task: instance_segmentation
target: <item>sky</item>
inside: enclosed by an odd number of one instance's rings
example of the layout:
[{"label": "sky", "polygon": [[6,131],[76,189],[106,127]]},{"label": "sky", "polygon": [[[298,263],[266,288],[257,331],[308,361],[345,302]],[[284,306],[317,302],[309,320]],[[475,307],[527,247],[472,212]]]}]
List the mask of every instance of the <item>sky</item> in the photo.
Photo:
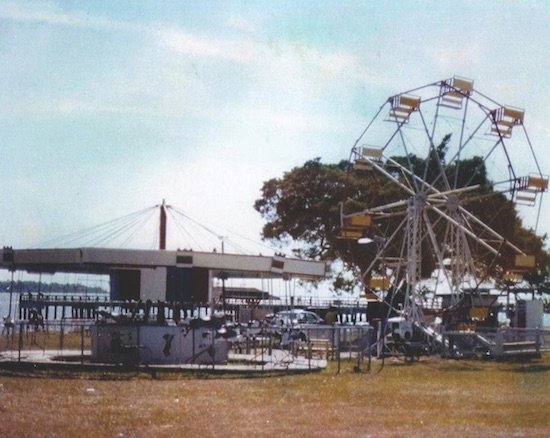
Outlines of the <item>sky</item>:
[{"label": "sky", "polygon": [[[458,75],[474,79],[476,88],[499,102],[526,109],[525,126],[544,173],[550,173],[550,129],[547,122],[549,102],[550,9],[547,1],[233,1],[0,1],[0,212],[0,245],[23,249],[161,203],[163,199],[201,222],[218,225],[258,241],[263,220],[253,208],[263,182],[318,156],[328,163],[347,158],[355,140],[388,97],[409,89]],[[550,202],[545,201],[538,232],[550,233]],[[533,226],[536,208],[521,211],[526,224]],[[169,240],[169,247],[186,245]]]}]

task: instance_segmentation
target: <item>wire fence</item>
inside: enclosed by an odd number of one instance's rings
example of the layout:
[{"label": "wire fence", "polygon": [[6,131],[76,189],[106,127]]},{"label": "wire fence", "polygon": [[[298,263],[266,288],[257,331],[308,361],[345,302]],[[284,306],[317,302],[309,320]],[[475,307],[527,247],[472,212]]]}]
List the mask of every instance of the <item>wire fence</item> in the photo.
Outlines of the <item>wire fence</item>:
[{"label": "wire fence", "polygon": [[323,369],[332,361],[336,373],[346,370],[359,371],[370,370],[372,345],[374,337],[373,328],[369,326],[328,325],[284,327],[255,327],[235,325],[231,327],[195,327],[187,322],[179,324],[101,324],[94,320],[80,320],[63,319],[45,321],[40,324],[23,321],[15,322],[13,326],[4,328],[0,342],[0,361],[11,365],[36,363],[44,367],[49,365],[78,364],[119,369],[130,368],[143,368],[152,369],[158,366],[175,371],[187,369],[213,370],[243,373],[250,372],[290,372]]},{"label": "wire fence", "polygon": [[0,344],[0,351],[4,360],[15,360],[19,361],[40,359],[41,355],[45,357],[60,357],[69,353],[79,356],[82,362],[88,357],[91,346],[90,326],[95,322],[91,320],[73,319],[62,319],[35,323],[28,321],[17,321],[11,326],[4,326]]},{"label": "wire fence", "polygon": [[[35,322],[21,320],[3,327],[0,343],[0,363],[9,363],[13,368],[20,364],[39,364],[43,367],[77,364],[100,368],[133,369],[163,367],[174,371],[208,369],[224,372],[284,372],[320,370],[329,366],[337,372],[370,370],[373,357],[377,353],[381,337],[371,325],[300,325],[292,327],[241,324],[196,326],[197,319],[183,321],[177,325],[171,321],[165,324],[110,324],[91,319],[62,319]],[[550,329],[529,329],[503,328],[497,330],[481,332],[443,332],[439,343],[442,356],[461,358],[489,356],[498,359],[513,357],[537,356],[550,350]]]}]

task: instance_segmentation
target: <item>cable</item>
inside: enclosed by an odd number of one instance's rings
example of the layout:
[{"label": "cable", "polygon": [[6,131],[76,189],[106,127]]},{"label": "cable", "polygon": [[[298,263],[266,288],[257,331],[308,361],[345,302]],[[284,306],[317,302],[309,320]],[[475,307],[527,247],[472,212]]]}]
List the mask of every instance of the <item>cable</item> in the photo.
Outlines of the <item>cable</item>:
[{"label": "cable", "polygon": [[82,237],[90,235],[97,232],[100,229],[112,226],[123,220],[127,220],[136,216],[138,216],[151,209],[157,208],[155,207],[149,207],[144,209],[116,218],[104,223],[96,225],[74,232],[45,241],[42,242],[30,248],[36,248],[52,246],[54,244],[58,242],[65,243],[70,243],[75,241]]}]

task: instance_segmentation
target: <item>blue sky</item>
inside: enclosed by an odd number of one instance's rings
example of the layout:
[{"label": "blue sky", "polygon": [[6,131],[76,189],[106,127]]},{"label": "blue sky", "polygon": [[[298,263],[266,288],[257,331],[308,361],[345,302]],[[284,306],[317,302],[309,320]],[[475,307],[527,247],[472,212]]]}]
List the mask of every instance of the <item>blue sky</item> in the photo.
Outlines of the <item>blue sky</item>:
[{"label": "blue sky", "polygon": [[[26,247],[159,203],[164,199],[198,219],[216,223],[258,240],[262,220],[252,207],[264,181],[317,156],[330,163],[346,158],[356,138],[388,97],[411,88],[458,75],[473,78],[478,89],[495,100],[526,109],[525,124],[544,173],[550,173],[550,158],[546,152],[550,138],[546,106],[550,101],[548,81],[550,42],[548,27],[550,15],[547,1],[437,1],[68,1],[0,1],[0,177],[3,189],[0,198],[0,240],[3,246]],[[550,203],[546,200],[539,232],[549,232]],[[535,209],[521,210],[527,224],[534,224]]]}]

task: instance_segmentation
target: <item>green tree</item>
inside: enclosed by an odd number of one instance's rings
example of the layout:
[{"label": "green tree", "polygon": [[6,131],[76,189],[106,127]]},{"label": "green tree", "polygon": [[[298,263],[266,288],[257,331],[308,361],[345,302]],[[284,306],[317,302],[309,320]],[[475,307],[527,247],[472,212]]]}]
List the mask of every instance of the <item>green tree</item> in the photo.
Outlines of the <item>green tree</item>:
[{"label": "green tree", "polygon": [[346,188],[345,162],[338,164],[327,165],[320,162],[320,158],[316,158],[307,162],[302,166],[285,173],[282,178],[274,178],[265,182],[261,190],[262,196],[255,202],[254,207],[266,221],[263,230],[263,238],[277,241],[284,244],[294,241],[299,243],[299,247],[294,250],[296,255],[312,259],[332,259],[336,258],[334,243],[334,238],[339,226],[339,203],[343,198]]},{"label": "green tree", "polygon": [[[256,200],[254,207],[266,221],[263,228],[263,238],[285,245],[293,243],[296,256],[321,260],[341,260],[348,269],[365,269],[374,258],[376,247],[372,245],[360,245],[355,241],[338,239],[341,228],[340,209],[347,213],[362,211],[367,208],[387,204],[410,197],[387,178],[371,171],[348,171],[348,163],[344,161],[337,164],[323,164],[318,157],[286,172],[281,178],[273,178],[263,184],[260,198]],[[474,215],[493,229],[528,253],[536,256],[539,270],[549,266],[549,257],[544,248],[545,236],[539,237],[531,230],[524,228],[512,203],[503,195],[492,190],[482,158],[476,157],[461,161],[460,165],[445,165],[445,155],[449,137],[445,137],[441,143],[427,159],[423,160],[413,155],[406,157],[392,157],[395,161],[413,169],[415,174],[443,190],[446,184],[440,174],[443,167],[450,186],[479,185],[477,189],[462,197],[461,203]],[[509,269],[514,265],[514,252],[504,247],[498,260],[473,240],[470,247],[474,256],[490,275]],[[388,219],[371,230],[373,236],[389,235],[404,218],[397,216]],[[431,255],[424,254],[423,275],[429,275],[433,269],[435,261]],[[349,289],[353,286],[342,275],[335,277],[335,288]],[[393,175],[410,180],[410,176],[395,171]],[[401,240],[396,239],[394,252],[398,253]],[[435,231],[441,236],[447,231],[442,226]],[[481,239],[490,236],[480,235]]]}]

